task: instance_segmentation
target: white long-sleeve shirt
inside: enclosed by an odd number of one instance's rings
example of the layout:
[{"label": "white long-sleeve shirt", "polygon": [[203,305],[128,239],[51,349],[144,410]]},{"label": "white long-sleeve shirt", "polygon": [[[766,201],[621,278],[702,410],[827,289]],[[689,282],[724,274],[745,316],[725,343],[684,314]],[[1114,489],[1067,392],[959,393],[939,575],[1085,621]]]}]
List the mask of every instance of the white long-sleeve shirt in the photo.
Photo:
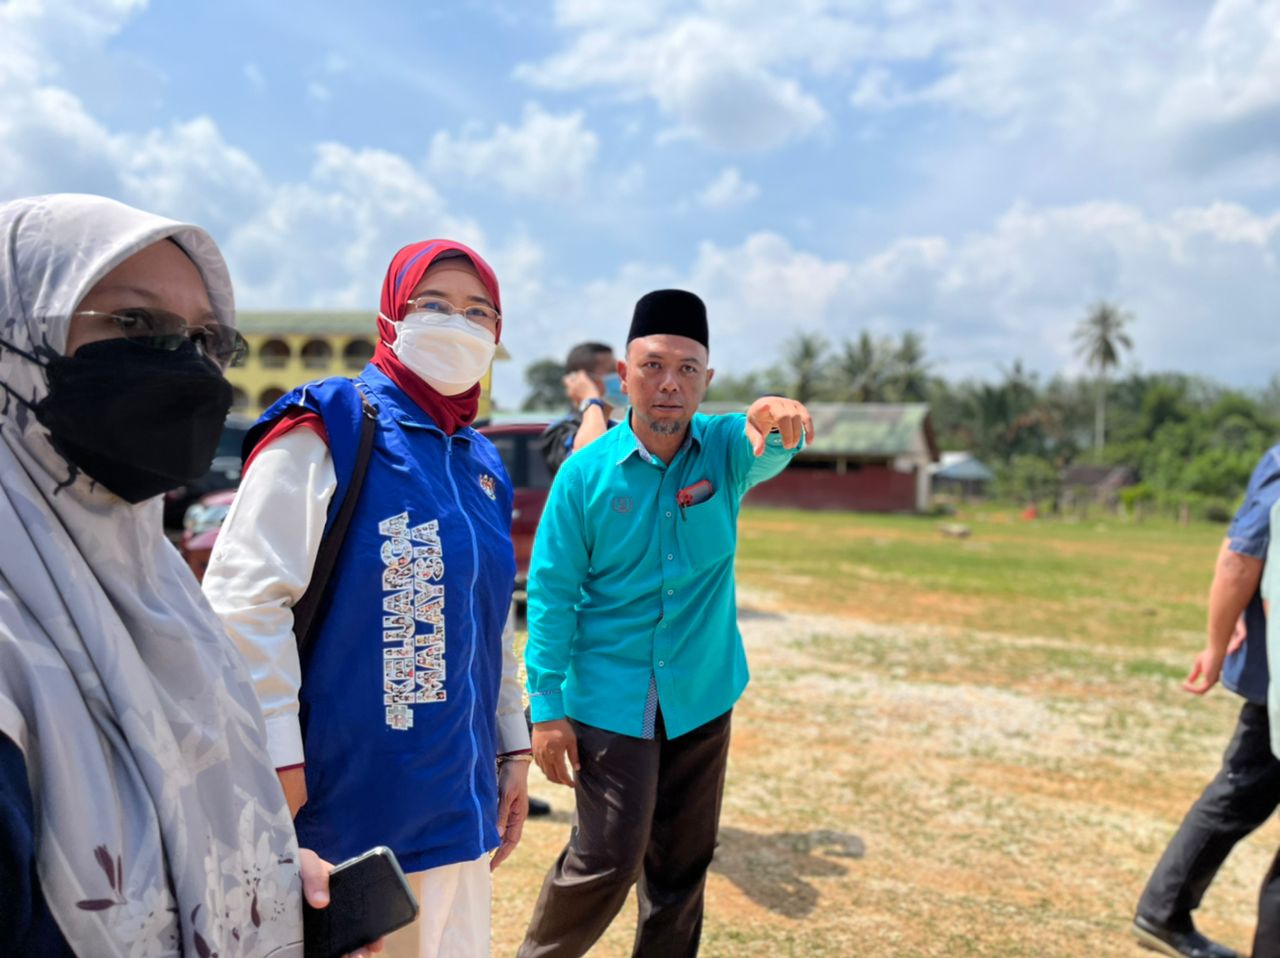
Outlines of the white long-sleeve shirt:
[{"label": "white long-sleeve shirt", "polygon": [[[324,440],[307,428],[296,428],[271,441],[255,455],[226,518],[203,581],[204,592],[248,664],[265,719],[269,754],[277,769],[305,763],[298,713],[301,670],[294,631],[293,606],[303,596],[312,575],[337,482],[332,457]],[[499,754],[527,750],[530,743],[515,652],[513,613],[508,616],[503,635],[503,671],[498,703],[497,730]]]}]

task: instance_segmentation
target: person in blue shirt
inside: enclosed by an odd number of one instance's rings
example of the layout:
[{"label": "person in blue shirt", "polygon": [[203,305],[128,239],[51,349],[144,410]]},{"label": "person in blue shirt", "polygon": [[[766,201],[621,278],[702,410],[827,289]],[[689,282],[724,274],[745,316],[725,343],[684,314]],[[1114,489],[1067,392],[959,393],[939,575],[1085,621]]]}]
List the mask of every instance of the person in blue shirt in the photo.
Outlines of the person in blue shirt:
[{"label": "person in blue shirt", "polygon": [[[1224,756],[1220,770],[1188,812],[1149,879],[1138,904],[1132,930],[1140,942],[1162,953],[1190,958],[1231,958],[1238,953],[1205,937],[1196,930],[1191,917],[1233,846],[1263,824],[1280,804],[1280,762],[1272,752],[1267,703],[1269,677],[1266,650],[1266,621],[1259,587],[1270,540],[1270,513],[1280,497],[1280,445],[1267,450],[1252,474],[1243,503],[1234,518],[1218,557],[1210,592],[1206,647],[1197,655],[1183,689],[1202,696],[1221,680],[1223,685],[1244,699],[1237,725]],[[1280,955],[1280,942],[1273,941],[1265,953],[1256,941],[1253,955]],[[1243,624],[1242,642],[1232,638]]]},{"label": "person in blue shirt", "polygon": [[813,429],[805,406],[782,397],[762,397],[743,415],[709,417],[696,412],[710,382],[706,309],[696,294],[662,289],[639,299],[620,371],[631,408],[627,420],[566,460],[553,485],[536,537],[529,577],[527,664],[535,760],[551,782],[575,788],[577,809],[569,843],[547,875],[519,956],[582,956],[604,932],[636,883],[640,907],[635,953],[675,958],[696,953],[701,932],[705,878],[715,848],[729,743],[731,710],[748,682],[747,661],[737,624],[733,565],[739,504],[749,488],[781,472]]}]

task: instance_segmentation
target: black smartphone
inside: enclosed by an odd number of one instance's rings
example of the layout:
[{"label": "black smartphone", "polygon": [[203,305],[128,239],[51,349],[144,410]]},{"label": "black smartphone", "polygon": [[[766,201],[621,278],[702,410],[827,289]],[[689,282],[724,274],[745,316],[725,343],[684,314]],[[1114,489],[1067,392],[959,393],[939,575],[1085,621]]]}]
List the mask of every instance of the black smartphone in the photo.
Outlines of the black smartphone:
[{"label": "black smartphone", "polygon": [[304,955],[308,958],[338,958],[412,922],[418,914],[418,903],[393,852],[388,847],[378,846],[356,857],[337,865],[330,874],[330,903],[326,908],[315,909],[304,902]]}]

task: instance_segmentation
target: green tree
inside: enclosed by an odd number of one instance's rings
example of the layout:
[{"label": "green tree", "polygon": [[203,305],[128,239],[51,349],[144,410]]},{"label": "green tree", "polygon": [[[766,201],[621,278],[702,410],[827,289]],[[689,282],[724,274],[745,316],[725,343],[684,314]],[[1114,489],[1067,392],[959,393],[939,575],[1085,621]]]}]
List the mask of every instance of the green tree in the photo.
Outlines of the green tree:
[{"label": "green tree", "polygon": [[524,373],[525,382],[529,390],[522,407],[526,411],[535,410],[539,411],[560,409],[565,404],[564,369],[562,362],[552,359],[542,359],[528,365]]},{"label": "green tree", "polygon": [[863,331],[856,340],[845,340],[841,354],[836,365],[840,383],[840,398],[854,402],[874,402],[883,400],[889,368],[884,349],[868,332]]},{"label": "green tree", "polygon": [[925,400],[929,387],[929,365],[925,358],[924,341],[921,335],[913,331],[906,331],[902,336],[892,355],[891,383],[890,387],[893,398],[899,402],[921,402]]},{"label": "green tree", "polygon": [[1105,301],[1100,301],[1091,307],[1087,315],[1077,326],[1074,333],[1078,354],[1097,374],[1094,445],[1096,453],[1100,454],[1105,445],[1107,376],[1109,371],[1119,365],[1122,350],[1132,349],[1133,344],[1125,328],[1132,320],[1132,315]]},{"label": "green tree", "polygon": [[750,372],[737,376],[717,372],[708,391],[706,399],[712,402],[739,402],[748,405],[764,394],[773,391],[766,382],[762,373]]},{"label": "green tree", "polygon": [[823,388],[827,379],[830,348],[828,342],[821,334],[800,332],[792,339],[785,352],[785,362],[788,368],[782,372],[793,385],[788,394],[793,398],[803,403],[811,402]]}]

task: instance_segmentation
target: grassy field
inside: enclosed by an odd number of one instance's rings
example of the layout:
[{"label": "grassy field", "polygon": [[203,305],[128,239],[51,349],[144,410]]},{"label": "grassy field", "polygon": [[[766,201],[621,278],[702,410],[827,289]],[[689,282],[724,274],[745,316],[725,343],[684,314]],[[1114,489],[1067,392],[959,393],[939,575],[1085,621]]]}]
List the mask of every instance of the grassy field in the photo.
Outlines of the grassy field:
[{"label": "grassy field", "polygon": [[[1028,522],[998,512],[959,517],[973,532],[967,540],[942,537],[939,520],[752,510],[743,514],[738,566],[742,626],[754,678],[737,710],[720,848],[709,879],[704,956],[1137,956],[1125,928],[1145,877],[1186,808],[1215,770],[1239,702],[1221,690],[1199,700],[1176,688],[1202,641],[1204,597],[1222,529],[1206,525]],[[557,814],[530,823],[521,850],[495,877],[495,954],[513,954],[542,878],[566,838],[573,797],[533,771],[533,793],[552,801]],[[1274,821],[1237,849],[1208,895],[1199,917],[1204,931],[1247,950],[1258,886],[1280,838]],[[628,956],[635,916],[629,905],[592,954]]]}]

